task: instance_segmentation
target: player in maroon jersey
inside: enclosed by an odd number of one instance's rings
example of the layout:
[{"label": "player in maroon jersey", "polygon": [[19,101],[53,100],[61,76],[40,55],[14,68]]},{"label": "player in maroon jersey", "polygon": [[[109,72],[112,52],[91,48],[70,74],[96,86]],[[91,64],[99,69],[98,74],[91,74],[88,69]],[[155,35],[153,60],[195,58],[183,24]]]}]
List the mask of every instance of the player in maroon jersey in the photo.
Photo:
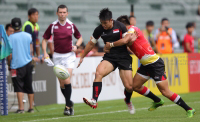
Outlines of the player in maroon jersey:
[{"label": "player in maroon jersey", "polygon": [[[44,54],[44,58],[48,58],[49,56],[46,51],[46,43],[51,36],[52,35],[54,43],[54,49],[53,60],[55,65],[59,64],[65,66],[68,70],[70,74],[70,76],[72,76],[72,72],[75,64],[75,61],[76,57],[75,52],[82,42],[82,37],[76,26],[67,18],[68,14],[68,8],[64,5],[60,5],[59,7],[58,5],[57,11],[58,19],[51,24],[49,26],[45,32],[43,36],[42,47]],[[73,115],[74,113],[73,106],[73,102],[70,100],[71,96],[71,92],[72,90],[70,80],[71,77],[70,77],[65,80],[59,79],[61,90],[65,98],[66,104],[64,111],[64,115]],[[72,36],[73,34],[75,38],[78,39],[76,45],[73,45],[72,40]]]}]

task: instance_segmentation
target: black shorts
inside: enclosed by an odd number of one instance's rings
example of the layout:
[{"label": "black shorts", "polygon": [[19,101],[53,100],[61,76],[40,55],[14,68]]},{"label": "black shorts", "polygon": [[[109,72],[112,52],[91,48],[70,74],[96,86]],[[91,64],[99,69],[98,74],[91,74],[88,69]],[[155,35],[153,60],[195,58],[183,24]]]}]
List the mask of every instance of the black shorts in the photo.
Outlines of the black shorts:
[{"label": "black shorts", "polygon": [[[33,93],[32,82],[32,73],[33,67],[32,62],[29,62],[28,64],[23,67],[16,69],[16,76],[14,75],[12,75],[12,80],[14,87],[14,92],[21,92],[29,94],[33,94],[34,92]],[[15,72],[14,68],[13,70],[12,68],[11,72]]]},{"label": "black shorts", "polygon": [[141,65],[138,69],[137,73],[144,78],[147,79],[151,78],[154,79],[155,82],[158,83],[162,81],[167,79],[165,72],[165,66],[163,61],[160,57],[157,61],[151,64],[144,66],[141,64]]},{"label": "black shorts", "polygon": [[103,60],[105,60],[109,62],[113,65],[114,69],[113,71],[118,67],[119,70],[131,70],[132,72],[132,57],[129,55],[121,57],[112,58],[105,56],[104,55]]}]

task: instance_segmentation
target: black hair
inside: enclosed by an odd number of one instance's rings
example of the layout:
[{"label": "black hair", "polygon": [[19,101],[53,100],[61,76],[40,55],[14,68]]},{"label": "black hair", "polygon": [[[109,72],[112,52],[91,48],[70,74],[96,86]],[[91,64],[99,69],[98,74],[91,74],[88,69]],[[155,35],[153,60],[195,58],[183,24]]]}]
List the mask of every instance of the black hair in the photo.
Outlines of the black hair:
[{"label": "black hair", "polygon": [[132,15],[128,17],[130,18],[128,19],[132,18],[136,18],[135,19],[137,18],[133,15]]},{"label": "black hair", "polygon": [[8,24],[6,24],[5,30],[8,30],[9,27],[13,27],[12,26],[9,22]]},{"label": "black hair", "polygon": [[28,10],[28,16],[29,16],[37,12],[39,13],[39,12],[36,8],[32,8]]},{"label": "black hair", "polygon": [[194,23],[192,22],[188,22],[186,25],[186,29],[191,28],[189,27],[194,27]]},{"label": "black hair", "polygon": [[123,15],[119,17],[118,16],[117,21],[118,21],[126,25],[130,25],[130,23],[129,19],[127,15]]},{"label": "black hair", "polygon": [[67,12],[68,10],[68,9],[66,5],[61,4],[61,5],[58,6],[57,11],[58,13],[59,9],[60,8],[66,8]]},{"label": "black hair", "polygon": [[168,18],[162,18],[161,23],[163,23],[165,21],[169,21]]},{"label": "black hair", "polygon": [[146,23],[146,26],[154,26],[154,22],[150,20],[151,21],[147,21]]},{"label": "black hair", "polygon": [[112,19],[112,12],[107,8],[105,8],[101,10],[99,14],[99,19],[104,21]]}]

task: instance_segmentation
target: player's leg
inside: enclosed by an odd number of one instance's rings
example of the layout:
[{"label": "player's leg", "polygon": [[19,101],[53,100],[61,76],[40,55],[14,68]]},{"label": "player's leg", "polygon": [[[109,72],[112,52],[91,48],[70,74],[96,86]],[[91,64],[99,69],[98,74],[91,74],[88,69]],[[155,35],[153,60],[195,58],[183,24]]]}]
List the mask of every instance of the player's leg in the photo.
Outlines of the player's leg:
[{"label": "player's leg", "polygon": [[184,101],[179,95],[175,93],[170,90],[168,84],[168,80],[162,80],[162,82],[158,82],[157,85],[158,88],[162,94],[164,96],[171,100],[173,102],[182,107],[187,113],[188,117],[193,117],[194,113],[195,115],[195,110],[188,106]]},{"label": "player's leg", "polygon": [[133,79],[133,90],[144,96],[149,98],[153,100],[154,102],[153,101],[153,106],[148,109],[149,111],[153,111],[154,110],[158,107],[163,105],[164,103],[164,101],[162,100],[154,94],[145,86],[142,85],[151,77],[149,77],[145,66],[141,65]]},{"label": "player's leg", "polygon": [[134,106],[133,105],[131,101],[130,101],[132,94],[133,91],[132,86],[132,70],[121,70],[119,71],[120,75],[120,76],[124,86],[125,86],[124,95],[125,93],[125,98],[124,100],[127,106],[130,113],[130,114],[134,114],[135,112]]},{"label": "player's leg", "polygon": [[168,81],[165,74],[165,66],[163,61],[161,58],[152,65],[151,66],[151,70],[152,68],[151,72],[149,72],[151,77],[154,79],[158,88],[162,94],[162,95],[166,97],[175,103],[180,106],[187,111],[188,117],[192,117],[195,112],[195,110],[188,106],[182,99],[179,95],[175,93],[170,90],[168,85]]},{"label": "player's leg", "polygon": [[68,68],[68,71],[70,75],[71,76],[64,80],[60,79],[59,79],[61,90],[65,98],[65,107],[64,114],[67,115],[72,115],[74,114],[73,110],[72,106],[73,108],[73,102],[69,99],[71,99],[72,88],[70,80],[71,78],[73,69],[72,68]]},{"label": "player's leg", "polygon": [[72,91],[72,87],[70,81],[72,74],[73,69],[75,65],[75,61],[76,57],[74,52],[70,52],[66,54],[60,54],[54,53],[53,56],[53,60],[55,65],[57,65],[57,64],[65,66],[68,70],[69,74],[70,72],[70,77],[64,80],[60,79],[59,79],[61,91],[64,97],[65,97],[65,101],[66,105],[65,103],[64,115],[72,115],[74,114],[73,109],[73,102],[70,100]]},{"label": "player's leg", "polygon": [[100,92],[101,94],[102,84],[102,78],[106,76],[115,69],[114,66],[115,65],[110,62],[106,60],[103,60],[98,66],[96,69],[95,78],[93,84],[93,93],[92,98],[91,100],[87,98],[83,98],[84,102],[93,108],[96,108],[97,107],[97,103],[96,103],[98,99]]},{"label": "player's leg", "polygon": [[130,99],[131,99],[132,93],[133,92],[132,85],[132,56],[131,58],[128,54],[127,56],[122,59],[124,60],[121,60],[117,61],[117,65],[119,69],[120,77],[122,81],[125,88],[124,93],[125,94],[125,98],[124,100],[127,106],[130,113],[130,114],[134,114],[135,112],[134,106],[133,105]]}]

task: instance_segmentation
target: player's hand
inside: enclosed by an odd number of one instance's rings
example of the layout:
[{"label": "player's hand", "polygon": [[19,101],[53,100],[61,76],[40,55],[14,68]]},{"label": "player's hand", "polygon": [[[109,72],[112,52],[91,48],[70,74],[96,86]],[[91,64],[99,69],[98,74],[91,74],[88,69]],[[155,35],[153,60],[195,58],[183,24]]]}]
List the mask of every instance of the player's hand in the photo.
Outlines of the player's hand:
[{"label": "player's hand", "polygon": [[108,49],[106,49],[105,45],[104,47],[104,51],[105,53],[109,53],[111,51]]},{"label": "player's hand", "polygon": [[77,68],[80,66],[83,61],[83,58],[81,57],[78,65]]},{"label": "player's hand", "polygon": [[138,33],[136,31],[134,34],[133,32],[130,36],[131,42],[134,42],[138,37]]},{"label": "player's hand", "polygon": [[75,52],[77,51],[77,46],[72,46],[72,51]]},{"label": "player's hand", "polygon": [[49,58],[49,55],[46,53],[44,53],[44,59]]}]

